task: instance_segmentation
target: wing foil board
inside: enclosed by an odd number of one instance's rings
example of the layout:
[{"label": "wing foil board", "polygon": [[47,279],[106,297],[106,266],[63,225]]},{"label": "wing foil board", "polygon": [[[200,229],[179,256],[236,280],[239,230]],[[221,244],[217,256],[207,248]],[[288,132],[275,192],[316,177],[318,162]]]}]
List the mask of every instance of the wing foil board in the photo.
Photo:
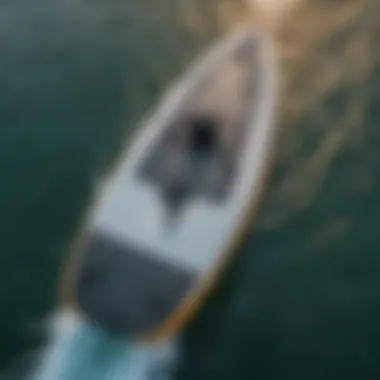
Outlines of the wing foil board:
[{"label": "wing foil board", "polygon": [[201,58],[171,90],[149,120],[138,131],[103,190],[92,211],[81,242],[81,249],[76,249],[69,263],[68,275],[64,276],[66,283],[64,301],[93,321],[110,330],[131,337],[149,340],[173,334],[187,321],[207,293],[234,249],[249,212],[256,203],[266,174],[274,132],[273,123],[276,87],[275,59],[271,42],[257,30],[249,29],[240,32],[217,45]]}]

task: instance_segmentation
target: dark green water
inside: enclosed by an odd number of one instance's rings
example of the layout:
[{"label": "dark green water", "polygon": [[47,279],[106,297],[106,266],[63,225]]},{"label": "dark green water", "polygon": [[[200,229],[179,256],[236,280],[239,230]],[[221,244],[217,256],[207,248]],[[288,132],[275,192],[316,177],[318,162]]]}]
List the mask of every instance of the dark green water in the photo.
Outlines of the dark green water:
[{"label": "dark green water", "polygon": [[40,341],[43,330],[42,318],[53,308],[57,293],[57,276],[60,265],[88,202],[96,179],[105,171],[127,136],[161,92],[168,81],[178,74],[197,50],[215,30],[215,20],[209,20],[197,36],[183,26],[183,9],[174,1],[106,1],[46,0],[28,1],[0,1],[0,171],[2,175],[0,186],[0,369],[19,367],[19,361]]},{"label": "dark green water", "polygon": [[[181,71],[191,57],[217,33],[217,23],[211,12],[201,12],[203,28],[196,34],[184,27],[182,2],[143,0],[124,1],[2,0],[0,4],[0,223],[0,369],[15,371],[43,337],[43,317],[54,307],[59,267],[90,198],[96,180],[106,169],[127,135],[161,92],[167,82]],[[294,210],[292,199],[269,197],[254,235],[218,291],[184,335],[184,357],[178,368],[178,378],[183,379],[376,379],[380,373],[380,279],[379,232],[380,220],[379,131],[378,76],[371,76],[365,94],[368,98],[367,119],[361,148],[342,151],[323,174],[313,204]],[[279,165],[271,189],[307,155],[301,148],[296,159]],[[332,99],[330,107],[333,112],[344,112],[345,103]],[[288,214],[287,221],[275,228],[268,227],[272,220]],[[309,114],[298,123],[304,126],[319,122]],[[306,140],[303,148],[313,149],[313,142]],[[307,186],[307,175],[299,186]],[[331,94],[342,99],[342,92]]]}]

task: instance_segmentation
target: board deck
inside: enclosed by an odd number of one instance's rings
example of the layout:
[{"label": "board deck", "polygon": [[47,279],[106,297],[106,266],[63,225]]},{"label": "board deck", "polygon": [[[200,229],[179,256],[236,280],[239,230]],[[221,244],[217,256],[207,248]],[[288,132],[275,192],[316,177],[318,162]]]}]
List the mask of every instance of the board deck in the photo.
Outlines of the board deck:
[{"label": "board deck", "polygon": [[165,337],[176,332],[191,316],[215,283],[228,259],[239,243],[258,203],[268,166],[274,134],[274,122],[276,86],[276,69],[274,52],[270,41],[260,32],[254,29],[241,31],[212,49],[196,63],[168,94],[152,116],[138,131],[95,205],[81,240],[81,246],[74,251],[64,278],[64,305],[75,308],[89,319],[114,332],[138,339],[150,340]]}]

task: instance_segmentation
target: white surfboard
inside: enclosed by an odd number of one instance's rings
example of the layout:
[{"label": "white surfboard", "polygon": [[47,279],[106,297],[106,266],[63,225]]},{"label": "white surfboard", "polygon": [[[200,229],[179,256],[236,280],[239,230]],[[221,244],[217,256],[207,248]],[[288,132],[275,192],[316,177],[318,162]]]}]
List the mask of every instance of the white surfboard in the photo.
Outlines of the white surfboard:
[{"label": "white surfboard", "polygon": [[65,302],[75,308],[89,319],[112,331],[134,338],[153,339],[174,333],[188,320],[216,280],[231,254],[236,248],[259,200],[268,167],[274,135],[274,122],[276,86],[276,62],[271,41],[255,29],[241,30],[206,53],[170,91],[149,120],[138,131],[104,188],[92,211],[82,242],[82,247],[74,252],[65,281]]}]

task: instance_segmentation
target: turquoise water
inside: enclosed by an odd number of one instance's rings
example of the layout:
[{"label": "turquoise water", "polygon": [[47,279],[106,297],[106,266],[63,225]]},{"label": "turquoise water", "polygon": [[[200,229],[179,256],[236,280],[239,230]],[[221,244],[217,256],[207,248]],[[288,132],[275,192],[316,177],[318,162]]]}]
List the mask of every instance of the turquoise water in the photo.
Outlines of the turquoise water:
[{"label": "turquoise water", "polygon": [[27,378],[35,380],[74,380],[78,379],[107,380],[121,380],[125,379],[142,380],[168,380],[172,378],[173,367],[175,363],[177,348],[174,341],[162,342],[157,345],[148,347],[135,345],[124,339],[120,339],[104,332],[95,327],[76,319],[73,315],[62,312],[53,317],[53,324],[50,335],[49,343],[45,348],[45,352],[41,354],[36,367]]},{"label": "turquoise water", "polygon": [[[124,363],[129,360],[130,348],[127,342],[117,340],[96,329],[92,326],[73,321],[67,321],[58,328],[57,327],[51,337],[51,342],[46,348],[46,353],[42,355],[40,365],[32,378],[38,380],[94,379],[117,378],[123,379],[125,369],[118,367],[123,367]],[[111,371],[116,372],[111,375]]]}]

